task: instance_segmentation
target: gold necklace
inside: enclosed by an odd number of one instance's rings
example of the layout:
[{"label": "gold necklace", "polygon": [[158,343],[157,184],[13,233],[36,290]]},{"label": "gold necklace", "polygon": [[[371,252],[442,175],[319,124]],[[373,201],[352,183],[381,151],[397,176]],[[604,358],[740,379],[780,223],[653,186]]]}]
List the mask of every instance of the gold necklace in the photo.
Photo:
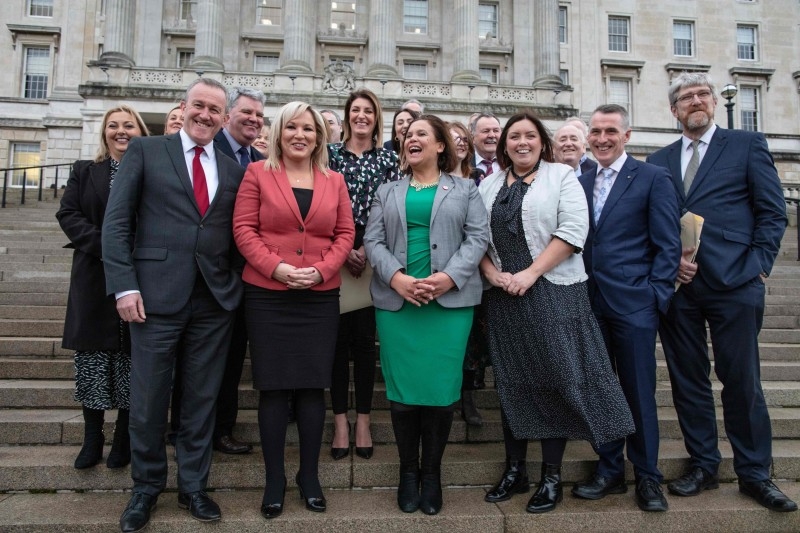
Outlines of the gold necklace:
[{"label": "gold necklace", "polygon": [[409,182],[410,186],[414,188],[418,192],[424,189],[432,188],[438,186],[439,182],[439,178],[435,182],[429,183],[420,183],[412,176]]}]

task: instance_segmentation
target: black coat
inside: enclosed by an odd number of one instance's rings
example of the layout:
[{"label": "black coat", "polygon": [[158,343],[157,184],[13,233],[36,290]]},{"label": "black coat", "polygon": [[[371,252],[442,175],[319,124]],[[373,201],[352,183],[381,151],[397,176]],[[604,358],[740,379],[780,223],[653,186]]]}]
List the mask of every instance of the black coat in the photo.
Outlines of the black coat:
[{"label": "black coat", "polygon": [[116,309],[116,302],[113,295],[107,295],[101,245],[101,230],[109,195],[110,158],[99,163],[80,159],[74,164],[56,216],[62,229],[71,242],[64,247],[74,249],[69,292],[62,344],[63,348],[79,351],[119,351],[130,352],[130,343],[127,323],[120,332],[120,319]]}]

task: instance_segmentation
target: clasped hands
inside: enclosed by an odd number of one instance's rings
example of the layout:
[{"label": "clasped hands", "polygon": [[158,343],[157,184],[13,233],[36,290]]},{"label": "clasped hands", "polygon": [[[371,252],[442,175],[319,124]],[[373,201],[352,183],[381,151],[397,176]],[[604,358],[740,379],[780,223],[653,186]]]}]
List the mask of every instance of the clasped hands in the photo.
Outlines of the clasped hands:
[{"label": "clasped hands", "polygon": [[286,263],[280,263],[271,276],[281,283],[285,284],[288,289],[308,289],[318,284],[322,283],[323,280],[321,275],[315,267],[307,267],[301,268],[295,267]]},{"label": "clasped hands", "polygon": [[438,272],[422,279],[415,278],[399,271],[395,273],[390,282],[390,287],[410,303],[418,307],[427,304],[436,299],[456,285],[450,276],[442,272]]},{"label": "clasped hands", "polygon": [[493,271],[484,275],[491,285],[502,289],[509,294],[515,296],[523,296],[534,284],[538,280],[539,276],[527,269],[521,271],[513,274],[509,272],[503,272],[493,269]]}]

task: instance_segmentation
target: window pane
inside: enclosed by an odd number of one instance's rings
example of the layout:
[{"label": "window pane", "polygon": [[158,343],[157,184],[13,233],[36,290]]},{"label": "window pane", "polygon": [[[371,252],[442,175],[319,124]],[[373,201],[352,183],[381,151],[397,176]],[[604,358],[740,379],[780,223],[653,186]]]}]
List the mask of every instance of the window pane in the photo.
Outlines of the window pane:
[{"label": "window pane", "polygon": [[497,12],[498,6],[495,4],[479,4],[478,15],[478,26],[479,36],[481,39],[488,38],[497,38]]},{"label": "window pane", "polygon": [[567,43],[567,7],[563,6],[559,6],[559,16],[558,20],[559,28],[559,43],[563,44]]},{"label": "window pane", "polygon": [[48,82],[50,66],[50,52],[49,48],[43,47],[29,47],[25,49],[24,84],[23,97],[33,99],[43,99],[47,97]]},{"label": "window pane", "polygon": [[484,66],[479,67],[479,72],[481,79],[489,83],[494,84],[498,83],[498,69],[494,67]]},{"label": "window pane", "polygon": [[404,62],[404,78],[412,80],[428,80],[427,71],[427,64],[419,62]]},{"label": "window pane", "polygon": [[330,59],[329,64],[333,64],[339,61],[343,64],[348,66],[354,70],[355,68],[355,61],[353,57],[339,57],[331,56]]},{"label": "window pane", "polygon": [[[12,167],[27,167],[40,165],[41,149],[39,143],[11,143],[12,155]],[[11,185],[18,187],[22,186],[24,176],[27,187],[38,187],[39,177],[39,169],[28,169],[25,171],[21,170],[13,171]]]},{"label": "window pane", "polygon": [[680,56],[693,56],[693,24],[688,22],[673,22],[674,54]]},{"label": "window pane", "polygon": [[609,103],[617,104],[625,108],[630,112],[630,80],[624,79],[612,79],[610,80],[609,95]]},{"label": "window pane", "polygon": [[757,59],[756,54],[756,28],[752,26],[737,26],[737,57],[740,59],[749,60],[753,60]]},{"label": "window pane", "polygon": [[335,1],[331,2],[331,28],[334,29],[355,30],[356,12],[356,2],[351,0],[347,2],[339,2]]},{"label": "window pane", "polygon": [[754,87],[741,87],[739,94],[739,102],[741,113],[741,129],[748,131],[758,131],[758,115],[759,111],[758,107],[758,88]]},{"label": "window pane", "polygon": [[428,10],[428,5],[427,0],[404,0],[404,33],[427,34]]},{"label": "window pane", "polygon": [[29,16],[46,17],[53,17],[53,0],[30,0],[29,5]]},{"label": "window pane", "polygon": [[279,54],[255,54],[254,65],[254,72],[264,72],[269,73],[273,72],[279,68]]},{"label": "window pane", "polygon": [[563,85],[569,85],[569,71],[564,69],[560,69],[559,74]]},{"label": "window pane", "polygon": [[257,19],[259,24],[271,26],[281,26],[282,10],[282,4],[281,0],[256,0],[257,12]]},{"label": "window pane", "polygon": [[608,22],[608,27],[609,51],[619,51],[628,52],[629,19],[625,17],[609,17]]},{"label": "window pane", "polygon": [[181,0],[180,7],[180,20],[192,21],[196,20],[196,8],[197,0]]},{"label": "window pane", "polygon": [[178,63],[177,68],[188,68],[191,64],[194,58],[194,50],[178,50]]}]

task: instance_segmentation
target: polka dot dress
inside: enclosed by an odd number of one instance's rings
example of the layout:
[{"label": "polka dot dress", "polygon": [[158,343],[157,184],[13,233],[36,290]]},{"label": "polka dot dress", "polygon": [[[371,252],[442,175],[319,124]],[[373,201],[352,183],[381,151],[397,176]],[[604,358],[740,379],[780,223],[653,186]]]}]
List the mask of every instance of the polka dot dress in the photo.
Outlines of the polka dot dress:
[{"label": "polka dot dress", "polygon": [[[489,346],[499,398],[505,419],[516,439],[564,438],[585,440],[598,445],[629,435],[635,430],[632,418],[618,381],[612,370],[599,328],[592,314],[585,282],[558,286],[541,277],[523,296],[513,296],[498,288],[492,288],[486,293],[489,333]],[[529,267],[533,261],[524,236],[521,214],[522,199],[529,189],[527,184],[519,181],[510,187],[503,186],[492,209],[491,226],[493,243],[505,271],[515,273]]]}]

